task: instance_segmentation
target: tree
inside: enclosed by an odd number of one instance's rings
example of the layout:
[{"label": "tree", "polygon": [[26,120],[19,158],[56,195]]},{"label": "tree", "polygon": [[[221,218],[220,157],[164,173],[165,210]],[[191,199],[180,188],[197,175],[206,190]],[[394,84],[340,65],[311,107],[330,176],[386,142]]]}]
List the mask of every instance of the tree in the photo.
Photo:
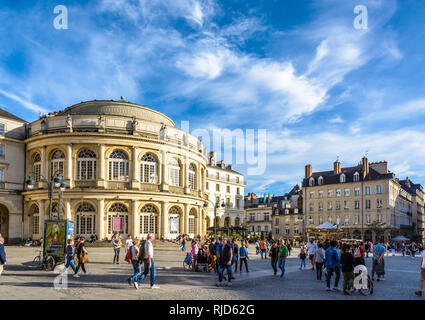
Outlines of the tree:
[{"label": "tree", "polygon": [[386,231],[391,229],[388,227],[386,227],[386,223],[384,222],[373,221],[373,222],[368,225],[366,229],[367,230],[368,230],[375,233],[375,235],[384,234],[385,232]]}]

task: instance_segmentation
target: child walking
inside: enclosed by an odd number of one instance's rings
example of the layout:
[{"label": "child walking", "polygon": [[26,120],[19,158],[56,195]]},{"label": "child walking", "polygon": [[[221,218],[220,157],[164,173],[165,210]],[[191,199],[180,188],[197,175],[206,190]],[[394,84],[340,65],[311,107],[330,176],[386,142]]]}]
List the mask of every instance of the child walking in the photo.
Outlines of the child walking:
[{"label": "child walking", "polygon": [[300,256],[299,254],[300,260],[300,270],[302,270],[302,267],[306,268],[306,252],[304,248],[305,247],[301,247]]}]

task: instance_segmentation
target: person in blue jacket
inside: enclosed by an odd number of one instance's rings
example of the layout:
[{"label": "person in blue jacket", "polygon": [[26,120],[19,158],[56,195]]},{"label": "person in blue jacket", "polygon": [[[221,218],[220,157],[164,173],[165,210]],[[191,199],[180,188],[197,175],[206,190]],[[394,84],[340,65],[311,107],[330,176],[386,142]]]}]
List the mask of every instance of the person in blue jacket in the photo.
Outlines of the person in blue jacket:
[{"label": "person in blue jacket", "polygon": [[0,236],[0,276],[1,276],[4,266],[7,263],[5,250],[4,243],[4,238]]},{"label": "person in blue jacket", "polygon": [[[340,275],[341,270],[340,257],[338,250],[336,248],[338,243],[334,240],[333,239],[330,243],[330,247],[326,249],[325,256],[326,261],[327,277],[327,291],[339,291],[338,286]],[[331,278],[334,272],[335,272],[335,279],[334,286],[331,290],[330,286]]]}]

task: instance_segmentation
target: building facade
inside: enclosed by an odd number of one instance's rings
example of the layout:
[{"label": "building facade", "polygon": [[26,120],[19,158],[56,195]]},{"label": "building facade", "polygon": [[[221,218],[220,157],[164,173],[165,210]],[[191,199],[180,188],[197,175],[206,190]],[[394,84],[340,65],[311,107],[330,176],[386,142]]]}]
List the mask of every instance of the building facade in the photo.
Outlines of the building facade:
[{"label": "building facade", "polygon": [[423,187],[419,184],[413,183],[408,177],[404,180],[400,180],[399,182],[402,188],[411,195],[412,205],[411,209],[412,217],[412,230],[413,236],[418,238],[422,241],[425,237],[424,204],[424,191]]},{"label": "building facade", "polygon": [[53,216],[74,221],[76,234],[86,235],[97,234],[100,239],[110,239],[114,231],[144,239],[148,233],[154,233],[158,239],[172,239],[183,233],[193,236],[206,234],[205,186],[207,163],[206,150],[199,139],[177,128],[172,120],[165,115],[150,108],[121,100],[117,101],[95,101],[83,102],[46,116],[28,125],[25,156],[27,161],[23,167],[36,183],[33,189],[24,191],[24,214],[22,237],[43,238],[44,221],[49,218],[49,201],[46,181],[58,174],[62,175],[69,186],[61,195],[55,190],[53,197]]},{"label": "building facade", "polygon": [[0,234],[9,242],[13,242],[22,238],[23,205],[23,198],[22,193],[24,186],[25,146],[24,140],[25,136],[26,121],[15,116],[0,108]]},{"label": "building facade", "polygon": [[205,192],[209,201],[208,202],[206,221],[207,228],[211,231],[214,225],[214,205],[218,205],[216,212],[216,226],[219,228],[242,227],[244,222],[244,190],[245,186],[244,181],[244,177],[241,173],[234,171],[231,164],[226,166],[223,160],[217,162],[216,151],[211,151],[208,157],[208,165],[206,171],[206,187]]},{"label": "building facade", "polygon": [[[386,161],[370,163],[365,156],[359,166],[342,168],[339,161],[334,162],[334,171],[312,172],[312,165],[306,165],[303,186],[304,207],[306,228],[312,228],[326,221],[336,224],[344,229],[347,237],[375,241],[377,237],[387,240],[397,235],[408,235],[412,227],[412,196],[402,188],[394,173],[390,172]],[[381,228],[375,228],[376,224]]]}]

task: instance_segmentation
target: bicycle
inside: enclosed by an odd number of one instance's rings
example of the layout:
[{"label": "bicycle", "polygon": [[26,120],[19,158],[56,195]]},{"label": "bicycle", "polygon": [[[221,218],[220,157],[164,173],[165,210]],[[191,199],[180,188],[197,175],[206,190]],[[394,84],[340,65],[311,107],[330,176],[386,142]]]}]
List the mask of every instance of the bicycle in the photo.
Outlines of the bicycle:
[{"label": "bicycle", "polygon": [[47,271],[50,270],[50,271],[54,270],[54,268],[56,264],[54,257],[47,255],[43,257],[43,251],[41,250],[37,250],[38,254],[33,260],[32,263],[32,267],[35,268],[39,268]]}]

